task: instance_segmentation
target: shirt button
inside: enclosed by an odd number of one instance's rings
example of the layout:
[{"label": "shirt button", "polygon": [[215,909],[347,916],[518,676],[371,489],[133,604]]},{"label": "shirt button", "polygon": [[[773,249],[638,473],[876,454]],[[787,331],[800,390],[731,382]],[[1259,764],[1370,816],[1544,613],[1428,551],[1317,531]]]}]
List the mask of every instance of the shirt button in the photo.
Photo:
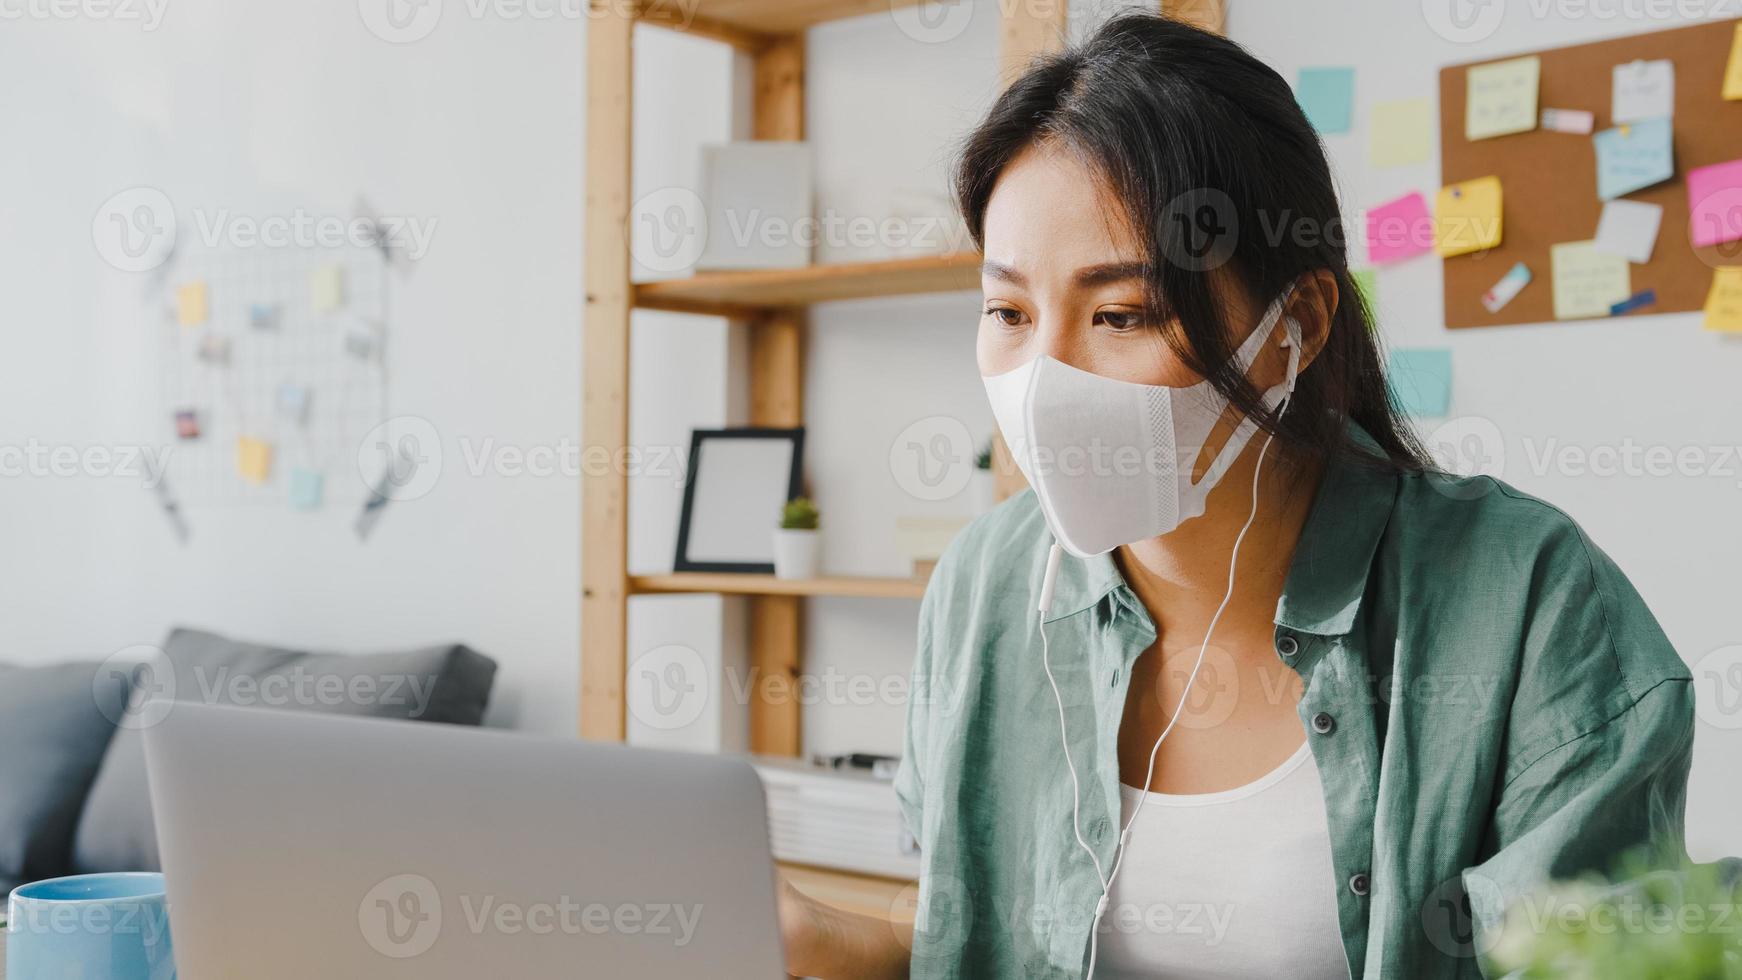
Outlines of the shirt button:
[{"label": "shirt button", "polygon": [[1119,682],[1119,671],[1115,670],[1110,674],[1110,687],[1116,688]]},{"label": "shirt button", "polygon": [[1357,896],[1365,896],[1369,893],[1370,883],[1368,874],[1359,871],[1351,876],[1348,883],[1350,891]]},{"label": "shirt button", "polygon": [[1299,645],[1297,639],[1289,634],[1283,634],[1276,640],[1276,650],[1283,658],[1293,658],[1299,651]]},{"label": "shirt button", "polygon": [[1311,723],[1313,730],[1320,735],[1327,735],[1333,732],[1336,726],[1334,717],[1327,712],[1319,712],[1313,716]]}]

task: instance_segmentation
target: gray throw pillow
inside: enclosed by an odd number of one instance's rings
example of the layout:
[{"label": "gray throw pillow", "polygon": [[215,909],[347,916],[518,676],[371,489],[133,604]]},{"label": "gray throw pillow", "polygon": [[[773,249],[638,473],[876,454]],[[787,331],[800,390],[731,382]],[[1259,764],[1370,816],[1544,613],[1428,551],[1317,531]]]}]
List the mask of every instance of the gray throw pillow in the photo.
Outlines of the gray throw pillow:
[{"label": "gray throw pillow", "polygon": [[123,706],[126,687],[124,678],[100,673],[96,663],[73,663],[31,668],[0,666],[0,897],[24,882],[67,874],[75,826]]},{"label": "gray throw pillow", "polygon": [[[306,653],[232,641],[210,633],[177,628],[164,645],[169,677],[140,674],[136,682],[174,700],[469,725],[481,723],[496,669],[495,661],[460,644],[404,652],[360,655]],[[160,870],[139,725],[150,721],[150,712],[135,712],[112,740],[79,822],[72,855],[78,873]]]}]

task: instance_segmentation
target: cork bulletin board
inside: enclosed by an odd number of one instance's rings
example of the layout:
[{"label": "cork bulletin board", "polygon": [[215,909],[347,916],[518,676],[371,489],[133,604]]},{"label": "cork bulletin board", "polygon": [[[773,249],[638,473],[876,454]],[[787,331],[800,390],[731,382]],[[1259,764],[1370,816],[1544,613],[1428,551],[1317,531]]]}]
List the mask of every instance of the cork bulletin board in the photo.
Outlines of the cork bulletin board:
[{"label": "cork bulletin board", "polygon": [[[1554,321],[1551,245],[1592,239],[1604,206],[1597,193],[1597,163],[1592,136],[1541,130],[1471,142],[1465,137],[1466,65],[1443,68],[1440,79],[1442,184],[1498,175],[1502,182],[1504,237],[1498,248],[1444,260],[1445,326],[1463,328]],[[1648,264],[1631,266],[1632,291],[1656,290],[1656,304],[1625,315],[1697,311],[1704,307],[1716,266],[1742,265],[1742,241],[1695,249],[1689,237],[1689,202],[1684,175],[1691,169],[1742,158],[1742,101],[1724,101],[1721,90],[1738,21],[1723,21],[1539,52],[1520,52],[1492,62],[1537,54],[1541,60],[1539,107],[1593,111],[1598,132],[1611,127],[1612,69],[1617,65],[1640,60],[1671,59],[1676,69],[1674,132],[1675,179],[1624,197],[1664,206],[1664,216],[1656,248]],[[1481,297],[1518,262],[1526,263],[1535,279],[1499,313],[1491,314],[1482,306]]]}]

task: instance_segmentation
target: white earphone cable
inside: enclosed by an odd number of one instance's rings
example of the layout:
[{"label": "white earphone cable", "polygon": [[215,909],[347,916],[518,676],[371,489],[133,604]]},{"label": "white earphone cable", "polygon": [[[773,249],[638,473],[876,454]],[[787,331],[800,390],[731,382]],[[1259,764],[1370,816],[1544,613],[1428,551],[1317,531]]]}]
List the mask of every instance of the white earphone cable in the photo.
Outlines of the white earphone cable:
[{"label": "white earphone cable", "polygon": [[[1045,628],[1045,616],[1050,608],[1054,583],[1062,549],[1055,541],[1049,549],[1039,605],[1039,628],[1042,644],[1044,670],[1053,694],[1058,715],[1061,744],[1072,784],[1072,811],[1073,831],[1077,845],[1090,858],[1103,889],[1095,909],[1091,930],[1088,964],[1084,980],[1092,980],[1098,955],[1098,939],[1100,922],[1109,905],[1111,890],[1123,863],[1132,828],[1147,799],[1160,746],[1179,720],[1203,664],[1206,652],[1219,622],[1231,599],[1235,584],[1240,546],[1256,518],[1260,477],[1274,434],[1267,434],[1254,470],[1249,513],[1233,544],[1225,593],[1211,620],[1185,687],[1169,720],[1152,747],[1149,756],[1143,790],[1130,818],[1121,829],[1111,870],[1104,871],[1097,855],[1083,837],[1080,824],[1080,781],[1068,744],[1068,734],[1061,693],[1050,667],[1050,650]],[[1276,409],[1279,417],[1286,408],[1290,398],[1286,393]],[[1294,371],[1291,363],[1290,394]]]},{"label": "white earphone cable", "polygon": [[[1061,746],[1071,779],[1073,806],[1072,810],[1073,830],[1077,844],[1089,857],[1094,866],[1098,879],[1106,889],[1111,881],[1103,870],[1098,857],[1085,841],[1080,828],[1080,786],[1078,774],[1069,749],[1065,717],[1060,691],[1050,668],[1050,653],[1045,628],[1045,617],[1050,601],[1046,601],[1040,610],[1039,630],[1043,649],[1043,667],[1052,690],[1058,712]],[[1056,543],[1051,546],[1048,557],[1049,565],[1055,567],[1062,550]],[[1045,599],[1050,600],[1050,595],[1043,591]]]},{"label": "white earphone cable", "polygon": [[[1131,815],[1120,830],[1110,870],[1104,870],[1096,852],[1087,843],[1081,831],[1081,791],[1079,775],[1070,751],[1068,730],[1061,692],[1050,667],[1050,647],[1045,627],[1062,555],[1062,548],[1055,540],[1048,550],[1038,603],[1037,627],[1041,637],[1043,668],[1053,695],[1059,723],[1060,742],[1072,785],[1072,829],[1077,846],[1089,857],[1102,887],[1093,915],[1085,980],[1092,980],[1098,956],[1099,926],[1110,902],[1111,891],[1121,869],[1135,823],[1147,801],[1160,747],[1177,723],[1196,683],[1215,631],[1232,598],[1236,582],[1240,548],[1256,518],[1262,469],[1275,433],[1268,431],[1254,468],[1249,513],[1232,545],[1225,594],[1212,616],[1178,704],[1150,750],[1142,791]],[[1297,321],[1284,317],[1286,338],[1282,345],[1289,352],[1283,394],[1272,417],[1280,418],[1289,406],[1299,373],[1302,338]],[[1286,302],[1287,291],[1278,303]]]},{"label": "white earphone cable", "polygon": [[[1155,742],[1149,755],[1146,773],[1137,804],[1121,831],[1112,868],[1104,879],[1104,891],[1098,903],[1091,931],[1089,961],[1085,980],[1092,980],[1098,952],[1099,923],[1108,906],[1111,890],[1122,867],[1132,829],[1150,795],[1148,788],[1152,780],[1160,746],[1180,718],[1202,666],[1214,632],[1231,599],[1234,590],[1240,546],[1255,520],[1258,507],[1258,493],[1263,464],[1274,435],[1268,432],[1254,469],[1249,514],[1235,540],[1232,550],[1225,593],[1211,620],[1184,689],[1169,721]],[[1286,395],[1278,408],[1278,415],[1288,404]]]}]

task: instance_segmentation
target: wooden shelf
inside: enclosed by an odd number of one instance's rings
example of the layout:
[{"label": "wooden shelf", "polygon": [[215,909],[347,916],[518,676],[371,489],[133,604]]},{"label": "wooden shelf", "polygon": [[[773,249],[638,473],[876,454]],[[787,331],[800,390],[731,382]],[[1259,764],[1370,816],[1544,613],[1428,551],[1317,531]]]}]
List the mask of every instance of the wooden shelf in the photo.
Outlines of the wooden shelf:
[{"label": "wooden shelf", "polygon": [[[632,3],[594,4],[586,37],[586,128],[582,430],[584,443],[614,455],[630,451],[631,316],[635,308],[721,316],[741,321],[733,341],[743,340],[742,374],[746,377],[749,425],[789,427],[804,425],[807,307],[836,301],[977,290],[979,257],[970,253],[766,271],[706,273],[679,280],[634,285],[626,232],[633,223],[634,39],[647,26],[727,43],[748,54],[749,77],[733,72],[733,95],[748,95],[748,139],[768,141],[805,141],[808,30],[827,21],[886,16],[921,0],[638,0]],[[804,670],[804,621],[809,595],[919,599],[925,585],[911,579],[835,577],[797,583],[766,576],[628,575],[630,479],[626,468],[612,467],[585,474],[582,488],[580,728],[584,738],[622,741],[628,732],[629,598],[637,594],[725,593],[745,596],[743,624],[754,669],[769,677],[799,676]],[[1066,36],[1066,4],[1001,3],[997,7],[1001,75],[1009,79]],[[750,748],[760,754],[799,757],[803,746],[801,701],[769,690],[751,698],[748,723]],[[1171,0],[1173,10],[1219,11],[1225,0]],[[713,99],[719,95],[712,82],[695,88],[696,98]],[[891,106],[885,122],[900,125],[900,106]]]},{"label": "wooden shelf", "polygon": [[835,576],[810,579],[780,579],[770,575],[735,573],[706,573],[688,572],[629,577],[630,594],[672,594],[715,593],[726,594],[918,599],[923,595],[926,583],[915,579]]},{"label": "wooden shelf", "polygon": [[921,0],[701,0],[698,9],[670,0],[649,0],[644,5],[641,22],[723,41],[753,52],[781,35],[791,35],[830,21],[881,13],[888,14],[893,8],[916,5]]},{"label": "wooden shelf", "polygon": [[701,273],[691,277],[638,284],[632,289],[636,308],[750,318],[770,309],[798,307],[839,300],[977,290],[979,282],[980,255],[971,252],[940,256],[861,263],[818,265],[792,269]]}]

